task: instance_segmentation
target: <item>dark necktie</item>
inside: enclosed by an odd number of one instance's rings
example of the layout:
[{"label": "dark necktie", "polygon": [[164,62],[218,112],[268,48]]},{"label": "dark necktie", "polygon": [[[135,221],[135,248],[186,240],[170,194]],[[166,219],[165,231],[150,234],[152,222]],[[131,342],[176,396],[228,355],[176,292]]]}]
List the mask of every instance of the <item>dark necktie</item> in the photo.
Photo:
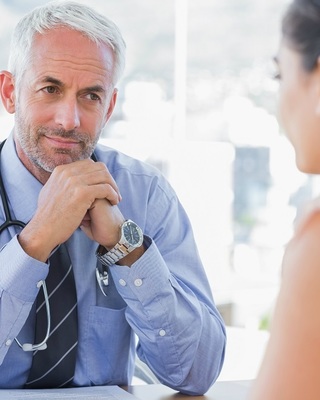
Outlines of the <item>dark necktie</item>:
[{"label": "dark necktie", "polygon": [[[49,388],[66,387],[71,383],[74,375],[78,336],[77,309],[77,301],[75,285],[72,265],[67,250],[66,245],[62,244],[50,258],[50,267],[46,282],[50,306],[51,322],[50,336],[47,342],[47,349],[34,351],[32,365],[25,388]],[[43,291],[40,290],[36,302],[37,307],[36,318],[35,343],[39,343],[45,338],[47,327],[47,315]]]}]

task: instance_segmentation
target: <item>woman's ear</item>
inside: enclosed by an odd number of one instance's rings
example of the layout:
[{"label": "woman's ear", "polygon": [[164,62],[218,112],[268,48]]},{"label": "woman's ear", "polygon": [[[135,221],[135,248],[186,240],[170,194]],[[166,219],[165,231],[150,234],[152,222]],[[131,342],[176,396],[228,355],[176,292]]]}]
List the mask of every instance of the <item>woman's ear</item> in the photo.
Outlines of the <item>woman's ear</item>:
[{"label": "woman's ear", "polygon": [[15,90],[14,79],[11,73],[3,70],[4,71],[0,71],[0,93],[2,102],[4,106],[8,113],[13,114],[15,111]]}]

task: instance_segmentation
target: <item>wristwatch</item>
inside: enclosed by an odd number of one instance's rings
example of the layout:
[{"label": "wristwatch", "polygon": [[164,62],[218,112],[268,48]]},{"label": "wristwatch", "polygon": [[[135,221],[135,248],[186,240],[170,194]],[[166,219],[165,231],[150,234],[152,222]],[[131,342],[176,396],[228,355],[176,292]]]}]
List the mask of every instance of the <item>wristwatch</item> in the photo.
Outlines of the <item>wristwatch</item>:
[{"label": "wristwatch", "polygon": [[135,249],[141,246],[143,242],[143,233],[140,227],[136,223],[129,219],[122,224],[120,228],[121,236],[119,241],[111,250],[107,250],[103,245],[99,245],[96,251],[96,255],[98,259],[102,264],[106,266],[110,266],[116,263],[130,253]]}]

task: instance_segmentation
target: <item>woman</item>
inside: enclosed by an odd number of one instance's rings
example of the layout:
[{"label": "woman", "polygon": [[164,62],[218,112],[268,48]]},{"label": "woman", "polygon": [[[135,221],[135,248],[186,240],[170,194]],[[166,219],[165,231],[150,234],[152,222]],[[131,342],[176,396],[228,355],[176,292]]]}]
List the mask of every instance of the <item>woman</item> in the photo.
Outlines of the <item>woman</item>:
[{"label": "woman", "polygon": [[[320,400],[320,199],[314,199],[298,224],[294,237],[287,247],[283,261],[283,279],[273,319],[270,339],[260,371],[249,396],[250,400]],[[297,167],[303,172],[313,174],[320,174],[320,0],[293,0],[283,19],[282,30],[282,38],[276,62],[279,70],[280,87],[279,108],[279,116],[284,129],[295,150]]]}]

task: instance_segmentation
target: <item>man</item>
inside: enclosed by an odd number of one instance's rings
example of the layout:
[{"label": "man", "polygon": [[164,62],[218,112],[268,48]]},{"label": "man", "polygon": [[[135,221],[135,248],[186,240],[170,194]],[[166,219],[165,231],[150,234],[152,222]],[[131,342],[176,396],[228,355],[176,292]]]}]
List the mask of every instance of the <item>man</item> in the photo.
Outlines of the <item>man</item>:
[{"label": "man", "polygon": [[[199,258],[188,219],[171,187],[158,172],[149,166],[97,143],[101,132],[111,115],[117,99],[116,84],[123,70],[125,45],[117,27],[110,21],[86,6],[71,2],[50,3],[33,11],[22,19],[14,32],[8,70],[1,72],[1,95],[5,110],[16,115],[13,130],[2,148],[0,167],[6,197],[2,198],[1,221],[5,221],[6,201],[12,218],[26,223],[24,227],[3,225],[0,240],[0,388],[83,386],[130,383],[133,373],[135,352],[151,369],[161,382],[177,390],[191,394],[203,394],[217,378],[223,363],[225,343],[224,325],[212,299],[210,289]],[[56,309],[63,309],[72,288],[55,297],[54,292],[59,289],[60,283],[43,299],[43,305],[38,307],[37,295],[46,280],[49,289],[49,277],[59,270],[69,255],[69,270],[76,293],[76,303],[55,326]],[[71,329],[77,335],[68,351],[51,367],[44,360],[40,365],[36,358],[59,352],[71,335]],[[59,372],[62,382],[56,378],[56,366],[73,354],[73,366]],[[67,249],[56,267],[54,257],[63,248]],[[64,323],[76,309],[76,319],[66,327]],[[38,312],[41,307],[48,312],[42,323]],[[63,332],[57,344],[52,342],[54,335]],[[41,324],[43,333],[37,338],[37,329]],[[135,350],[135,336],[140,342]],[[42,382],[49,375],[51,380]]]}]

